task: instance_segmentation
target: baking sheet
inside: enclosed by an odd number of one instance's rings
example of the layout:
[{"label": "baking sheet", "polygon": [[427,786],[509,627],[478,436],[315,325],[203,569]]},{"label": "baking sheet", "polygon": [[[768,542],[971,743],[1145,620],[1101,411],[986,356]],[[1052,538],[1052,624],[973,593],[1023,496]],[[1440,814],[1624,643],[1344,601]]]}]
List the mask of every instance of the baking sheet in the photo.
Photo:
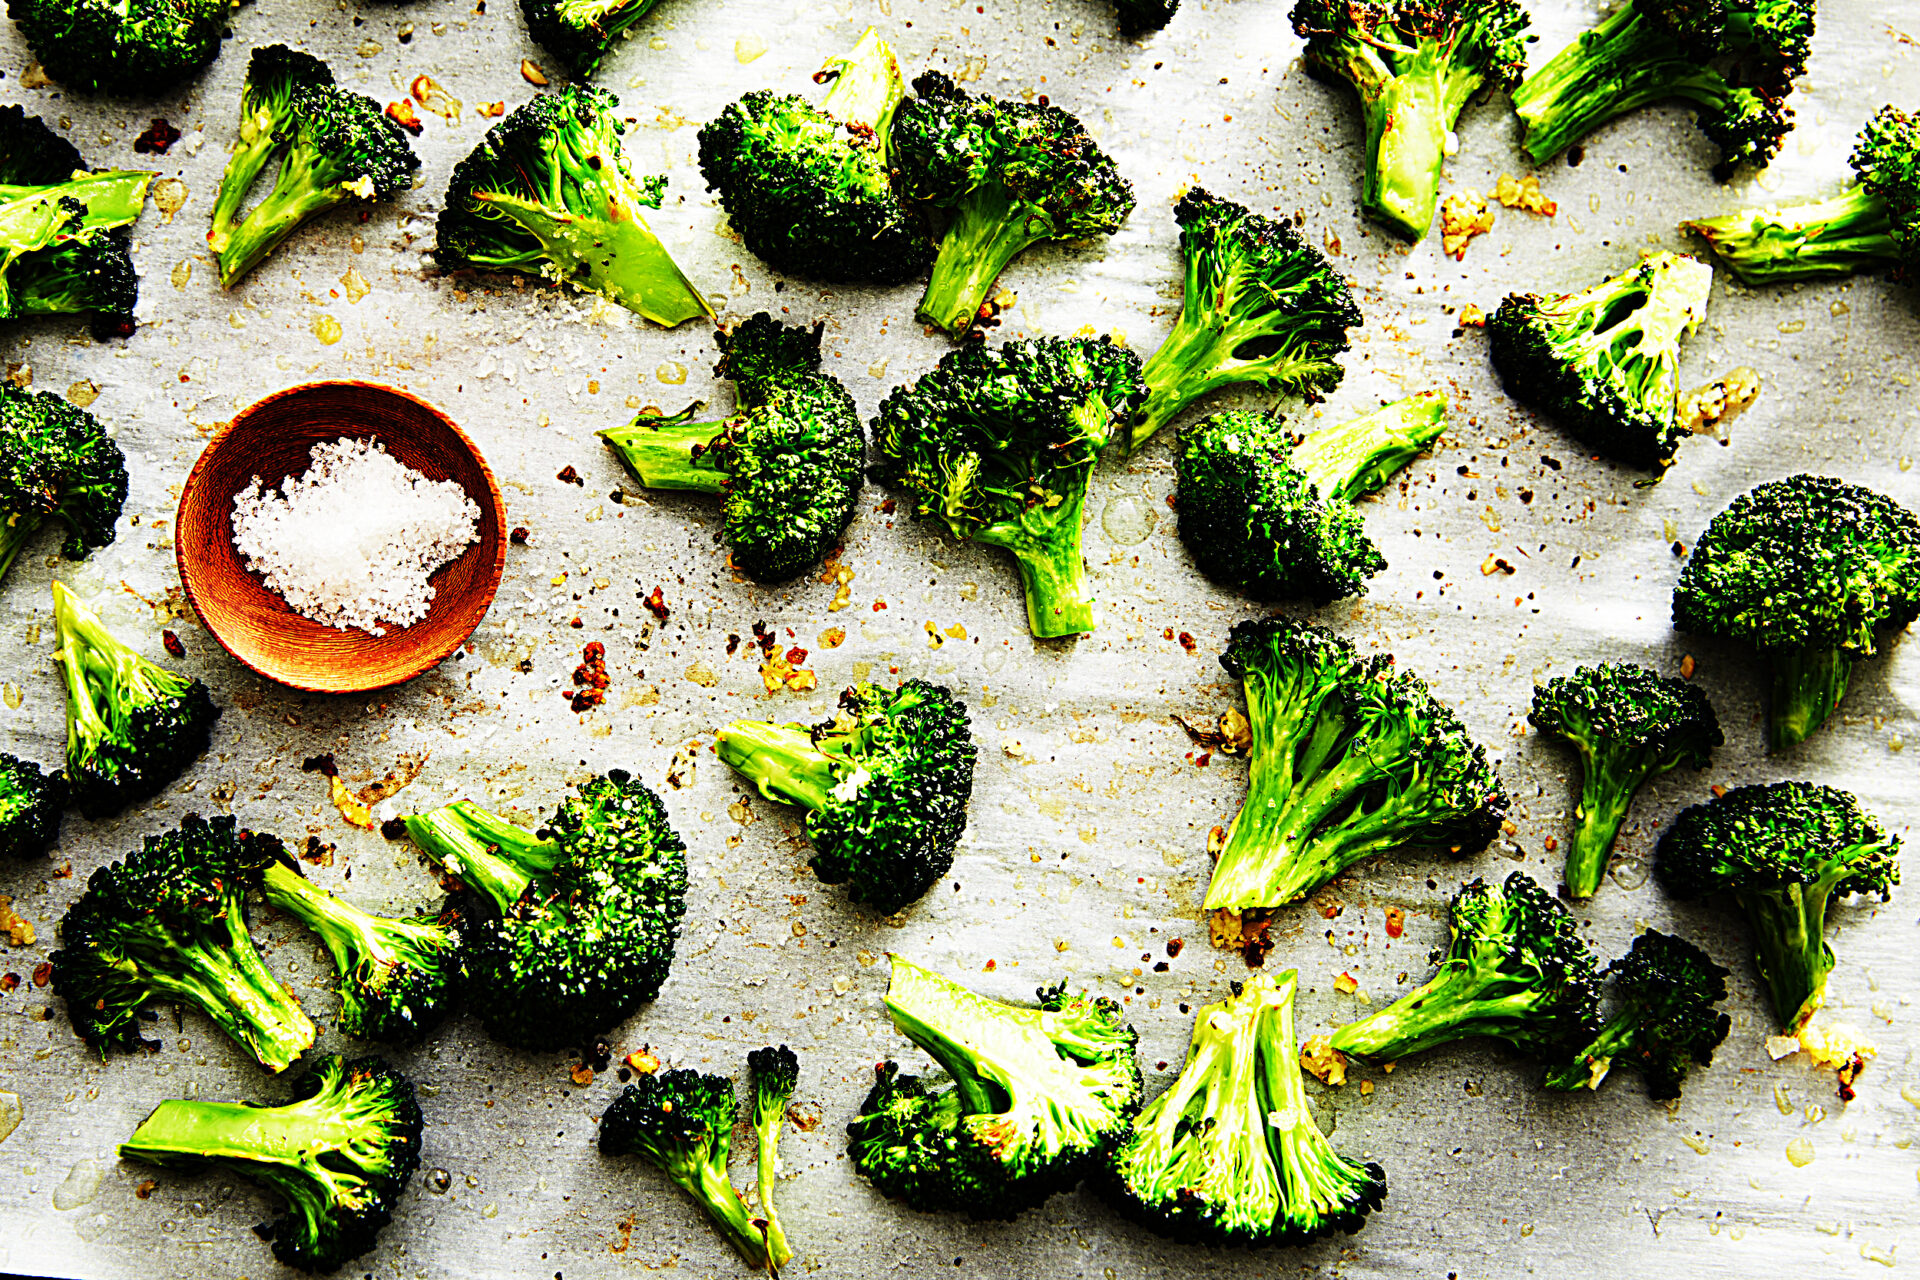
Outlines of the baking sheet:
[{"label": "baking sheet", "polygon": [[[829,289],[775,278],[728,235],[694,164],[696,125],[752,87],[789,89],[876,23],[910,68],[944,67],[981,92],[1049,98],[1080,114],[1136,184],[1141,207],[1110,243],[1030,250],[1002,280],[1019,298],[996,337],[1113,330],[1148,352],[1179,302],[1171,202],[1190,182],[1303,222],[1353,279],[1367,317],[1328,415],[1435,386],[1455,403],[1447,442],[1366,511],[1390,567],[1367,596],[1316,617],[1425,675],[1497,756],[1516,801],[1513,834],[1465,864],[1388,854],[1338,884],[1339,915],[1284,911],[1269,967],[1299,966],[1303,1035],[1365,1011],[1331,982],[1348,971],[1376,1003],[1423,976],[1458,881],[1520,867],[1553,884],[1570,806],[1567,754],[1519,732],[1533,682],[1587,660],[1633,657],[1671,670],[1690,653],[1731,737],[1711,771],[1652,782],[1632,812],[1615,881],[1577,914],[1601,954],[1619,954],[1640,926],[1678,927],[1734,970],[1733,1035],[1676,1106],[1651,1105],[1631,1078],[1588,1098],[1542,1094],[1529,1067],[1483,1046],[1442,1050],[1315,1102],[1339,1147],[1387,1166],[1388,1201],[1358,1237],[1252,1256],[1175,1246],[1120,1221],[1083,1190],[1005,1225],[916,1214],[881,1200],[846,1167],[842,1133],[882,1057],[924,1066],[881,1010],[889,948],[1009,1000],[1063,977],[1126,998],[1154,1091],[1178,1068],[1194,1004],[1217,998],[1245,965],[1205,944],[1206,837],[1244,794],[1244,763],[1217,754],[1202,768],[1175,716],[1204,723],[1236,701],[1215,659],[1228,628],[1254,608],[1198,578],[1175,535],[1167,444],[1096,475],[1086,543],[1106,622],[1078,643],[1031,640],[1009,561],[892,517],[871,488],[840,559],[852,579],[762,590],[725,572],[713,507],[694,497],[634,494],[592,433],[646,404],[729,403],[704,329],[657,331],[609,305],[528,284],[437,278],[427,254],[448,172],[488,125],[476,104],[526,99],[521,57],[549,65],[508,0],[396,5],[283,0],[239,11],[226,53],[195,86],[150,104],[91,103],[22,82],[29,55],[5,23],[0,96],[62,125],[93,165],[137,165],[131,140],[161,114],[188,134],[158,166],[185,185],[185,206],[139,224],[143,327],[129,342],[94,346],[67,322],[8,327],[0,348],[41,389],[90,384],[128,454],[134,482],[119,540],[84,565],[53,564],[50,536],[16,565],[0,599],[4,747],[55,763],[65,739],[46,582],[57,572],[149,653],[172,628],[225,709],[211,752],[159,802],[98,824],[71,815],[57,856],[0,870],[40,941],[0,954],[0,970],[31,974],[90,871],[192,810],[338,846],[318,880],[377,910],[425,903],[435,888],[409,848],[345,825],[302,758],[330,750],[355,786],[425,758],[419,778],[386,807],[401,812],[460,796],[531,814],[591,768],[626,767],[662,791],[693,853],[687,934],[662,997],[609,1038],[620,1053],[648,1042],[673,1063],[737,1073],[751,1047],[786,1041],[802,1055],[801,1105],[819,1124],[787,1138],[781,1204],[799,1273],[1121,1276],[1315,1272],[1353,1276],[1609,1273],[1878,1274],[1912,1249],[1920,1072],[1914,1061],[1913,893],[1835,912],[1830,1009],[1881,1042],[1851,1106],[1802,1057],[1772,1064],[1741,930],[1717,911],[1672,905],[1644,875],[1655,832],[1707,788],[1797,775],[1848,787],[1899,831],[1911,825],[1920,652],[1909,639],[1859,671],[1839,721],[1782,759],[1763,758],[1751,654],[1673,635],[1666,620],[1676,554],[1729,499],[1764,478],[1827,470],[1917,503],[1914,295],[1877,279],[1750,293],[1719,277],[1706,326],[1684,351],[1688,386],[1750,363],[1766,386],[1725,447],[1696,438],[1657,488],[1581,452],[1499,393],[1477,332],[1454,335],[1457,308],[1520,289],[1582,287],[1679,238],[1678,218],[1842,183],[1851,133],[1881,103],[1920,104],[1920,59],[1893,6],[1829,0],[1787,150],[1759,180],[1716,187],[1709,148],[1680,108],[1647,110],[1586,140],[1584,163],[1541,172],[1556,219],[1506,210],[1458,264],[1432,238],[1410,250],[1356,219],[1358,117],[1347,99],[1306,77],[1281,3],[1187,3],[1171,28],[1137,44],[1117,40],[1104,3],[663,3],[599,75],[638,121],[632,154],[672,179],[659,227],[724,314],[826,319],[828,361],[866,411],[947,349],[911,319],[916,290]],[[182,607],[169,535],[178,486],[211,430],[253,399],[296,381],[335,376],[386,380],[439,403],[473,435],[505,485],[511,522],[531,530],[470,650],[405,688],[360,699],[299,696],[228,662]],[[572,1057],[508,1052],[462,1019],[425,1048],[389,1055],[424,1086],[426,1161],[377,1249],[351,1270],[382,1277],[737,1273],[727,1247],[654,1169],[596,1154],[592,1126],[617,1082],[572,1083]],[[0,1145],[0,1271],[89,1277],[263,1275],[280,1270],[251,1230],[273,1203],[235,1178],[159,1175],[115,1161],[115,1144],[163,1097],[284,1097],[199,1014],[163,1015],[160,1052],[93,1062],[48,991],[28,983],[0,1000],[0,1088],[20,1096],[25,1118]],[[948,682],[973,706],[981,756],[970,830],[952,876],[900,921],[872,922],[811,878],[793,812],[744,796],[710,751],[714,727],[738,715],[817,720],[844,683],[866,676]],[[282,39],[323,56],[349,86],[391,101],[424,72],[464,104],[457,123],[423,112],[421,187],[408,199],[310,224],[231,294],[217,289],[203,239],[249,47]],[[1507,110],[1470,108],[1447,190],[1524,174]],[[333,1014],[325,957],[288,922],[260,913],[255,934],[320,1022]],[[757,621],[809,653],[818,691],[766,693],[750,634]],[[613,679],[606,707],[576,716],[561,696],[584,643],[599,639]],[[1593,17],[1586,5],[1535,5],[1542,59]],[[659,586],[670,615],[657,622],[639,599]],[[1815,1159],[1795,1168],[1785,1148],[1804,1137]],[[329,1030],[315,1050],[364,1050]]]}]

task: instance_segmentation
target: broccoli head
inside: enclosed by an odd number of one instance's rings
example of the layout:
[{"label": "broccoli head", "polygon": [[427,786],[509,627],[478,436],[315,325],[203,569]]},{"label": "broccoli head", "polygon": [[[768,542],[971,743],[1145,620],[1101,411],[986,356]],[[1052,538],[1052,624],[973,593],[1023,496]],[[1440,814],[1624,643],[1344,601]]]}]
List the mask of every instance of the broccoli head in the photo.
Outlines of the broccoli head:
[{"label": "broccoli head", "polygon": [[29,392],[10,382],[0,382],[0,522],[0,578],[47,519],[57,519],[66,531],[62,552],[76,561],[113,542],[129,484],[123,452],[96,417],[53,392]]},{"label": "broccoli head", "polygon": [[218,713],[203,682],[157,666],[113,636],[99,619],[60,582],[53,583],[55,625],[60,644],[55,656],[67,683],[67,773],[70,803],[90,818],[106,817],[160,792],[206,751]]},{"label": "broccoli head", "polygon": [[1447,400],[1439,393],[1426,391],[1348,422],[1319,431],[1294,446],[1279,416],[1238,410],[1216,414],[1182,432],[1175,451],[1176,495],[1180,537],[1207,576],[1263,600],[1305,598],[1320,604],[1366,592],[1366,581],[1387,566],[1365,529],[1355,502],[1378,489],[1445,429]]},{"label": "broccoli head", "polygon": [[520,0],[520,7],[532,39],[564,63],[576,77],[584,79],[593,75],[610,49],[651,10],[656,0]]},{"label": "broccoli head", "polygon": [[206,66],[217,56],[233,6],[230,0],[8,0],[8,12],[48,76],[69,90],[148,100]]},{"label": "broccoli head", "polygon": [[1907,279],[1920,279],[1920,116],[1887,105],[1867,122],[1849,159],[1857,181],[1843,193],[1827,198],[1700,219],[1681,224],[1704,237],[1715,257],[1750,285],[1847,275],[1861,268],[1890,266]]},{"label": "broccoli head", "polygon": [[66,778],[60,772],[47,773],[36,763],[0,751],[0,859],[34,857],[44,853],[58,841],[67,794]]},{"label": "broccoli head", "polygon": [[1631,270],[1577,294],[1509,294],[1488,322],[1491,360],[1508,394],[1551,417],[1585,446],[1628,465],[1647,470],[1665,470],[1688,432],[1678,419],[1678,346],[1705,316],[1712,270],[1694,258],[1662,251]]},{"label": "broccoli head", "polygon": [[860,1114],[849,1126],[849,1150],[856,1169],[884,1194],[924,1211],[960,1211],[980,1219],[1010,1218],[1073,1186],[1126,1135],[1144,1086],[1134,1055],[1137,1036],[1115,1001],[1067,994],[1065,984],[1038,992],[1039,1008],[1021,1008],[989,1000],[893,955],[887,1007],[896,1027],[951,1075],[951,1088],[935,1091],[891,1062],[881,1065]]},{"label": "broccoli head", "polygon": [[1536,166],[1544,163],[1607,122],[1658,100],[1681,99],[1695,106],[1700,129],[1721,151],[1714,175],[1724,182],[1743,165],[1766,165],[1792,127],[1793,111],[1786,105],[1793,79],[1804,72],[1814,26],[1815,0],[1627,0],[1513,88],[1512,100],[1523,126],[1521,148]]},{"label": "broccoli head", "polygon": [[1524,873],[1515,870],[1501,887],[1477,879],[1463,887],[1450,903],[1450,945],[1434,976],[1384,1009],[1339,1028],[1331,1037],[1332,1050],[1370,1060],[1389,1061],[1466,1038],[1490,1037],[1549,1062],[1564,1062],[1592,1041],[1600,1025],[1597,1017],[1599,986],[1594,957],[1579,935],[1571,912]]},{"label": "broccoli head", "polygon": [[1390,656],[1362,659],[1348,642],[1321,628],[1275,617],[1235,625],[1220,664],[1244,686],[1252,739],[1247,797],[1227,832],[1204,904],[1206,909],[1232,912],[1280,906],[1305,897],[1356,861],[1407,844],[1439,845],[1463,853],[1483,848],[1498,830],[1509,801],[1483,750],[1416,675],[1394,671]]},{"label": "broccoli head", "polygon": [[1615,960],[1608,968],[1619,1009],[1569,1063],[1548,1069],[1545,1087],[1560,1090],[1597,1089],[1616,1064],[1639,1070],[1651,1098],[1658,1100],[1679,1098],[1682,1084],[1690,1070],[1710,1066],[1715,1051],[1730,1030],[1730,1018],[1713,1007],[1727,996],[1727,971],[1686,940],[1649,929],[1636,938],[1628,955]]},{"label": "broccoli head", "polygon": [[1105,337],[1022,340],[994,348],[977,343],[955,349],[914,384],[895,388],[882,404],[872,430],[879,461],[871,470],[876,479],[907,491],[916,518],[941,522],[953,536],[1000,547],[1014,556],[1024,588],[1030,629],[1038,637],[1080,634],[1095,627],[1094,603],[1086,584],[1081,542],[1085,502],[1096,461],[1139,405],[1143,393],[1138,356]]},{"label": "broccoli head", "polygon": [[954,849],[965,828],[976,754],[966,708],[947,688],[912,679],[893,691],[865,682],[842,693],[837,717],[814,726],[739,720],[720,731],[716,745],[719,756],[770,799],[807,808],[806,829],[816,851],[809,863],[824,883],[850,883],[850,896],[881,914],[892,914],[917,900],[951,868]]},{"label": "broccoli head", "polygon": [[764,1230],[770,1262],[774,1268],[784,1265],[792,1256],[774,1207],[775,1181],[781,1166],[777,1150],[788,1108],[798,1083],[798,1056],[785,1045],[754,1050],[748,1056],[753,1101],[750,1118],[756,1137],[757,1194],[764,1219]]},{"label": "broccoli head", "polygon": [[616,114],[619,99],[604,90],[573,85],[533,98],[490,129],[481,143],[455,167],[438,221],[437,261],[444,270],[467,268],[520,271],[599,294],[667,328],[714,312],[646,222],[641,209],[661,207],[666,178],[636,178],[623,147],[625,125]]},{"label": "broccoli head", "polygon": [[241,91],[239,127],[230,148],[213,206],[209,242],[217,247],[225,244],[241,221],[242,209],[258,177],[276,156],[280,155],[297,127],[302,93],[333,89],[335,81],[328,64],[308,54],[278,44],[253,49]]},{"label": "broccoli head", "polygon": [[1566,859],[1565,884],[1574,898],[1589,898],[1596,892],[1607,869],[1609,855],[1635,792],[1647,779],[1683,765],[1703,770],[1724,740],[1714,711],[1703,690],[1685,680],[1664,677],[1630,662],[1578,668],[1535,689],[1528,721],[1539,731],[1564,739],[1578,751],[1583,771],[1581,797],[1575,812],[1576,828]]},{"label": "broccoli head", "polygon": [[316,1029],[296,1000],[267,969],[247,930],[246,896],[285,849],[276,837],[237,830],[230,815],[206,820],[189,814],[175,831],[145,839],[142,849],[96,871],[61,923],[62,947],[51,956],[53,989],[64,999],[77,1031],[103,1058],[114,1048],[129,1050],[145,1044],[138,1024],[149,1001],[169,1000],[199,1008],[270,1071],[282,1071],[315,1041]]},{"label": "broccoli head", "polygon": [[1029,246],[1045,241],[1083,239],[1114,234],[1136,204],[1131,186],[1074,115],[1054,106],[971,96],[941,72],[929,71],[912,82],[916,94],[895,113],[889,153],[898,188],[907,200],[924,202],[945,214],[947,223],[917,315],[958,338],[975,323],[993,284],[1010,261]]},{"label": "broccoli head", "polygon": [[138,277],[132,261],[129,234],[123,230],[70,240],[18,259],[4,275],[13,315],[89,314],[91,335],[97,340],[131,336],[137,325],[133,313],[138,301]]},{"label": "broccoli head", "polygon": [[1757,968],[1781,1027],[1790,1034],[1804,1025],[1822,1005],[1827,978],[1837,961],[1823,934],[1831,899],[1856,894],[1888,898],[1899,877],[1897,858],[1900,841],[1862,810],[1855,796],[1835,788],[1791,781],[1738,788],[1681,813],[1659,842],[1655,870],[1664,889],[1677,898],[1690,899],[1725,890],[1744,914],[1755,945]]},{"label": "broccoli head", "polygon": [[397,918],[370,915],[309,882],[293,861],[268,865],[262,876],[263,897],[271,906],[290,914],[317,935],[334,962],[341,1005],[338,1024],[349,1035],[365,1039],[401,1043],[417,1041],[446,1017],[460,1000],[467,978],[460,912],[454,907],[436,914]]},{"label": "broccoli head", "polygon": [[1165,1236],[1206,1245],[1300,1245],[1338,1230],[1354,1233],[1387,1194],[1383,1168],[1339,1155],[1314,1121],[1302,1081],[1292,1009],[1298,974],[1290,969],[1277,975],[1258,973],[1225,1000],[1199,1008],[1183,1069],[1168,1090],[1142,1109],[1129,1134],[1113,1151],[1100,1182],[1109,1200],[1127,1216]]},{"label": "broccoli head", "polygon": [[1529,16],[1515,0],[1297,0],[1291,15],[1294,31],[1306,41],[1306,66],[1319,79],[1351,87],[1361,102],[1366,151],[1361,210],[1406,240],[1417,242],[1427,234],[1436,208],[1441,167],[1452,148],[1453,131],[1464,108],[1477,94],[1512,88],[1524,75]]},{"label": "broccoli head", "polygon": [[755,91],[732,103],[698,133],[701,170],[748,249],[778,271],[818,280],[897,284],[920,274],[932,256],[918,223],[893,191],[888,158],[893,117],[906,92],[893,48],[870,27],[846,57],[831,59],[813,79],[832,85],[817,107],[798,96]]},{"label": "broccoli head", "polygon": [[664,806],[653,792],[621,770],[608,770],[562,801],[542,831],[533,834],[465,800],[404,819],[409,835],[426,854],[480,897],[483,910],[465,926],[469,983],[481,1019],[494,1038],[523,1049],[548,1050],[577,1046],[625,1019],[657,993],[671,965],[685,908],[687,873],[684,843],[672,829]]},{"label": "broccoli head", "polygon": [[1877,653],[1876,632],[1902,629],[1920,616],[1920,516],[1877,492],[1833,478],[1801,474],[1761,485],[1738,498],[1708,524],[1680,576],[1673,595],[1673,623],[1680,631],[1744,640],[1761,650],[1769,665],[1768,728],[1770,746],[1777,751],[1804,740],[1832,714],[1846,691],[1854,663]]},{"label": "broccoli head", "polygon": [[349,1061],[327,1054],[294,1083],[291,1101],[279,1106],[177,1099],[161,1103],[119,1150],[120,1157],[167,1168],[196,1169],[215,1164],[261,1185],[283,1197],[287,1213],[259,1229],[282,1264],[306,1272],[331,1272],[373,1249],[419,1163],[424,1122],[411,1081],[376,1057]]},{"label": "broccoli head", "polygon": [[836,545],[852,519],[863,480],[865,438],[857,407],[841,382],[820,368],[821,321],[811,328],[785,325],[762,312],[715,336],[722,353],[715,372],[736,382],[737,413],[722,421],[694,421],[700,403],[671,418],[643,413],[626,426],[598,433],[646,487],[714,493],[722,498],[723,534],[734,565],[759,582],[784,582],[808,570]]},{"label": "broccoli head", "polygon": [[0,318],[36,315],[91,313],[94,338],[125,337],[133,331],[139,283],[131,259],[129,225],[141,212],[153,173],[126,171],[87,173],[78,150],[15,104],[0,108],[0,203],[0,236],[4,237],[6,264],[0,268]]}]

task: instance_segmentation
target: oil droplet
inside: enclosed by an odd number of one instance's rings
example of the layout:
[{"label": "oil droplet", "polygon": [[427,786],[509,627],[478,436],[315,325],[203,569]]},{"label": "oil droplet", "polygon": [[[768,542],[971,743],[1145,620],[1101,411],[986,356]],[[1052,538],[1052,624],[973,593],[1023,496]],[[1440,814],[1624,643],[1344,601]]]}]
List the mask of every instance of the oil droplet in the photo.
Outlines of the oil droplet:
[{"label": "oil droplet", "polygon": [[884,358],[869,365],[867,370],[870,376],[879,380],[885,376],[890,362],[890,358]]},{"label": "oil droplet", "polygon": [[1805,330],[1807,323],[1803,320],[1783,321],[1778,326],[1778,331],[1784,334],[1796,334]]},{"label": "oil droplet", "polygon": [[4,700],[6,706],[11,709],[17,709],[23,702],[23,692],[19,685],[7,681],[0,689],[0,700]]},{"label": "oil droplet", "polygon": [[52,1199],[55,1210],[66,1211],[78,1208],[92,1201],[97,1196],[103,1175],[99,1162],[92,1159],[82,1159],[74,1164],[64,1182],[54,1190]]},{"label": "oil droplet", "polygon": [[341,340],[343,331],[340,322],[331,315],[323,314],[315,317],[312,323],[312,331],[319,342],[323,345],[333,345]]},{"label": "oil droplet", "polygon": [[1860,1248],[1860,1256],[1864,1259],[1878,1263],[1890,1268],[1896,1265],[1895,1252],[1897,1245],[1883,1249],[1867,1241],[1863,1241]]},{"label": "oil droplet", "polygon": [[1809,1103],[1805,1109],[1805,1119],[1810,1124],[1816,1124],[1824,1120],[1826,1113],[1822,1105]]},{"label": "oil droplet", "polygon": [[1130,546],[1143,542],[1154,531],[1158,516],[1149,501],[1138,494],[1122,494],[1108,501],[1102,512],[1101,523],[1108,540],[1115,545]]},{"label": "oil droplet", "polygon": [[1629,891],[1636,890],[1643,886],[1649,878],[1649,868],[1644,860],[1632,857],[1623,857],[1614,862],[1610,871],[1610,876],[1621,889]]},{"label": "oil droplet", "polygon": [[1900,1088],[1901,1097],[1915,1107],[1920,1109],[1920,1090],[1909,1084],[1903,1084]]},{"label": "oil droplet", "polygon": [[349,303],[356,304],[370,292],[370,284],[354,267],[350,266],[339,280]]},{"label": "oil droplet", "polygon": [[176,289],[184,290],[191,281],[194,266],[190,260],[183,259],[173,266],[170,276],[171,282]]},{"label": "oil droplet", "polygon": [[1530,1223],[1521,1224],[1520,1230],[1520,1234],[1523,1238],[1530,1237],[1534,1234],[1535,1228],[1534,1224]]},{"label": "oil droplet", "polygon": [[83,380],[71,384],[67,390],[67,399],[77,407],[84,409],[96,401],[100,393],[100,388],[90,380]]},{"label": "oil droplet", "polygon": [[735,53],[737,61],[742,64],[751,63],[766,53],[767,46],[763,38],[755,33],[737,38],[735,46]]},{"label": "oil droplet", "polygon": [[498,1215],[498,1205],[490,1203],[483,1208],[482,1213],[483,1218],[490,1219],[495,1219]]},{"label": "oil droplet", "polygon": [[1710,1154],[1710,1146],[1706,1141],[1695,1136],[1686,1134],[1681,1134],[1679,1139],[1698,1154],[1704,1156]]},{"label": "oil droplet", "polygon": [[1781,1115],[1789,1115],[1793,1113],[1794,1107],[1787,1090],[1783,1082],[1776,1081],[1773,1090],[1774,1102]]},{"label": "oil droplet", "polygon": [[1814,1147],[1809,1139],[1803,1136],[1794,1139],[1786,1146],[1785,1153],[1788,1160],[1795,1168],[1805,1167],[1814,1160]]},{"label": "oil droplet", "polygon": [[19,1095],[9,1092],[0,1092],[0,1143],[4,1141],[22,1122],[24,1115],[23,1107]]},{"label": "oil droplet", "polygon": [[164,222],[171,223],[174,217],[185,204],[188,196],[188,187],[179,178],[167,177],[154,182],[151,188],[151,194],[155,207],[161,212]]},{"label": "oil droplet", "polygon": [[451,1186],[451,1174],[443,1168],[433,1168],[427,1174],[425,1180],[430,1190],[437,1194],[445,1194]]},{"label": "oil droplet", "polygon": [[685,365],[672,361],[661,363],[656,370],[656,378],[662,383],[672,385],[682,384],[687,380],[688,370]]}]

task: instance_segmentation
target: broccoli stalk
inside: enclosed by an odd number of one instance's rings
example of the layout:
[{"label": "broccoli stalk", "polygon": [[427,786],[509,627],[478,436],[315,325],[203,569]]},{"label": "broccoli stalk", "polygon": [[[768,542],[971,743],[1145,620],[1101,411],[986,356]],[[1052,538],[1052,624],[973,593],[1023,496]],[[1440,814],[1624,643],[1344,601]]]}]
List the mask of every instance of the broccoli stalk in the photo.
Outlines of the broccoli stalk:
[{"label": "broccoli stalk", "polygon": [[561,859],[560,847],[550,839],[543,839],[470,801],[460,800],[426,813],[403,817],[410,838],[468,888],[484,896],[498,913],[509,914],[539,876],[551,872]]},{"label": "broccoli stalk", "polygon": [[130,224],[140,213],[152,174],[126,172],[88,173],[77,149],[16,104],[0,108],[0,218],[9,227],[0,244],[0,317],[92,312],[95,339],[131,334],[139,284],[129,251]]},{"label": "broccoli stalk", "polygon": [[705,405],[697,401],[679,414],[665,416],[641,414],[627,426],[598,433],[619,453],[620,460],[643,486],[654,489],[691,491],[718,495],[725,490],[724,449],[716,449],[734,424],[734,419],[693,420]]},{"label": "broccoli stalk", "polygon": [[1290,451],[1290,461],[1301,470],[1325,502],[1354,502],[1376,491],[1429,446],[1445,430],[1447,402],[1442,394],[1429,392],[1405,398],[1364,415],[1308,435]]},{"label": "broccoli stalk", "polygon": [[774,1207],[774,1186],[780,1166],[778,1145],[789,1104],[798,1081],[798,1058],[786,1045],[753,1050],[748,1056],[753,1102],[751,1121],[756,1135],[757,1196],[764,1219],[763,1233],[772,1270],[782,1267],[793,1257]]},{"label": "broccoli stalk", "polygon": [[1727,972],[1691,943],[1651,929],[1637,936],[1629,953],[1609,966],[1620,1007],[1585,1047],[1567,1063],[1548,1069],[1544,1086],[1556,1090],[1598,1089],[1616,1064],[1630,1066],[1641,1073],[1650,1096],[1657,1100],[1677,1098],[1688,1071],[1707,1067],[1730,1028],[1730,1017],[1713,1009],[1725,997]]}]

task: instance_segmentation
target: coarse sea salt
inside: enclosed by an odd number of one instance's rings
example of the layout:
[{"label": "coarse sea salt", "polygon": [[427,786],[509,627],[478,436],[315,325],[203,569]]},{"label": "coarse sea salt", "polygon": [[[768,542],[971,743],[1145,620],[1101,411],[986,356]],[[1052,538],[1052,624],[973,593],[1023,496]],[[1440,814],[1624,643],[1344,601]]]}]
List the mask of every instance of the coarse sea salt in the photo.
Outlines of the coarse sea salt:
[{"label": "coarse sea salt", "polygon": [[425,617],[435,592],[428,577],[478,539],[479,508],[455,481],[434,481],[399,463],[376,441],[344,438],[314,445],[306,473],[284,480],[277,491],[265,487],[259,476],[234,498],[233,541],[248,567],[300,615],[339,629],[361,628],[378,637],[387,634],[385,624],[403,628]]}]

